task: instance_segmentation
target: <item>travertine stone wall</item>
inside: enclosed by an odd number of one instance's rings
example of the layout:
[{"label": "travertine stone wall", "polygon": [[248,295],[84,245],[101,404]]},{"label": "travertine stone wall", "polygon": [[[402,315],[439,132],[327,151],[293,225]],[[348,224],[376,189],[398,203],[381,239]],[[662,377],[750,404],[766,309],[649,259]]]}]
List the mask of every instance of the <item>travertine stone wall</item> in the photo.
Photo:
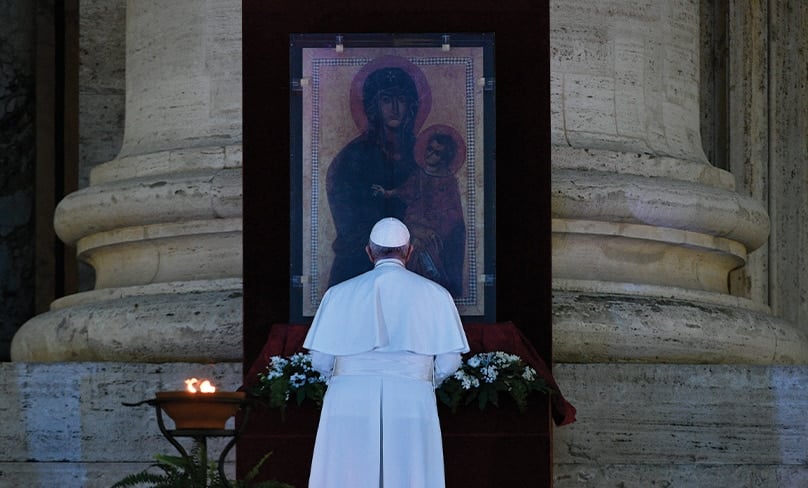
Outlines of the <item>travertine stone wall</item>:
[{"label": "travertine stone wall", "polygon": [[752,197],[766,205],[772,221],[770,239],[766,244],[750,255],[748,265],[735,278],[743,281],[737,286],[748,287],[750,296],[753,300],[771,305],[773,315],[784,317],[792,323],[798,324],[777,310],[777,297],[771,294],[769,266],[771,242],[777,241],[778,214],[772,210],[769,200],[773,194],[769,186],[770,178],[768,99],[769,76],[768,59],[768,5],[772,2],[760,2],[753,0],[735,0],[727,9],[726,38],[722,47],[727,51],[714,51],[726,55],[725,64],[712,67],[715,72],[723,72],[726,77],[725,84],[716,88],[725,91],[727,99],[725,136],[727,166],[735,178],[738,192]]},{"label": "travertine stone wall", "polygon": [[[126,0],[81,0],[79,12],[79,146],[78,188],[87,188],[92,169],[115,158],[122,145],[124,129],[125,97],[126,31],[125,27]],[[95,285],[95,274],[92,267],[80,260],[78,268],[78,291],[92,290]]]},{"label": "travertine stone wall", "polygon": [[56,300],[50,311],[31,320],[15,335],[11,357],[17,361],[240,361],[242,349],[241,312],[241,13],[239,1],[152,0],[126,3],[126,97],[125,132],[118,157],[91,169],[88,186],[62,199],[55,212],[54,225],[60,238],[77,249],[78,257],[95,269],[95,289]]},{"label": "travertine stone wall", "polygon": [[93,168],[114,159],[119,152],[123,143],[125,106],[126,36],[126,0],[81,0],[79,12],[79,176],[78,189],[89,186],[90,173]]},{"label": "travertine stone wall", "polygon": [[[806,237],[801,224],[806,207],[805,189],[808,148],[804,142],[808,127],[808,92],[804,82],[808,74],[805,53],[808,49],[808,39],[804,27],[808,21],[808,4],[786,0],[760,2],[752,0],[737,0],[727,4],[703,1],[702,12],[725,12],[728,20],[719,17],[712,22],[727,22],[720,34],[710,32],[711,25],[702,25],[702,31],[717,37],[705,50],[714,56],[702,60],[702,65],[712,70],[712,78],[726,76],[725,85],[702,86],[703,96],[726,96],[726,120],[720,120],[721,114],[705,112],[706,119],[720,134],[705,131],[711,140],[725,138],[725,163],[735,179],[738,192],[752,197],[765,204],[772,221],[770,237],[766,244],[749,256],[749,263],[737,277],[740,287],[748,287],[750,297],[757,302],[769,304],[773,313],[805,331],[805,263],[803,250]],[[713,100],[703,100],[702,107],[709,108]],[[726,90],[725,95],[714,91]]]},{"label": "travertine stone wall", "polygon": [[[43,364],[21,363],[0,363],[0,452],[0,487],[54,488],[107,488],[125,476],[141,471],[153,463],[155,454],[179,455],[177,451],[162,435],[157,424],[154,407],[147,405],[132,407],[121,405],[152,399],[157,391],[183,390],[185,378],[193,377],[211,379],[222,391],[233,391],[241,385],[241,365],[232,363],[219,364],[177,363],[156,365],[125,363],[83,363],[72,362]],[[217,458],[228,438],[211,438],[208,444],[211,458]],[[230,452],[227,472],[233,480],[235,450]],[[171,429],[174,423],[165,416],[166,427]],[[180,442],[190,449],[189,439],[181,438]],[[230,420],[227,425],[231,429],[235,420]]]},{"label": "travertine stone wall", "polygon": [[[715,350],[715,363],[731,357],[751,361],[799,362],[806,334],[769,318],[761,289],[731,280],[749,262],[748,254],[766,243],[770,219],[757,193],[735,189],[736,176],[711,166],[704,156],[699,135],[698,1],[692,0],[594,3],[572,0],[552,3],[552,61],[554,285],[558,301],[631,295],[625,303],[641,329],[607,317],[620,315],[606,310],[599,349],[587,349],[580,339],[590,333],[585,316],[597,310],[556,315],[555,356],[560,361],[665,360],[690,362],[705,360],[701,351]],[[88,187],[60,202],[55,223],[61,239],[76,246],[80,257],[95,268],[95,290],[57,300],[50,315],[35,319],[18,337],[19,358],[164,360],[201,357],[204,347],[185,349],[176,331],[195,329],[214,343],[227,343],[219,358],[237,358],[240,315],[241,170],[239,9],[234,3],[130,2],[127,18],[127,78],[126,133],[118,157],[93,169]],[[660,298],[706,304],[709,316],[667,326],[645,319]],[[177,306],[187,299],[202,320],[179,319],[175,311],[162,312],[149,303],[167,303],[180,297]],[[754,337],[773,350],[745,353],[736,347]],[[738,306],[756,317],[751,328],[736,322]],[[761,281],[760,261],[748,280]],[[205,297],[206,307],[197,300],[199,293],[219,294]],[[639,358],[631,351],[645,348],[649,353]],[[128,317],[139,317],[139,327],[131,327]],[[103,301],[104,311],[88,313]],[[165,344],[148,345],[158,336]],[[107,345],[107,336],[121,342]]]},{"label": "travertine stone wall", "polygon": [[779,0],[769,3],[770,23],[777,28],[769,34],[768,96],[769,106],[769,150],[770,158],[768,172],[770,211],[775,218],[772,229],[770,270],[772,293],[772,309],[779,315],[808,331],[808,256],[805,251],[808,246],[808,225],[803,225],[808,217],[808,117],[808,63],[805,58],[808,51],[808,3],[795,0]]},{"label": "travertine stone wall", "polygon": [[608,487],[645,488],[653,486],[690,487],[798,488],[808,485],[808,454],[805,443],[808,433],[805,413],[808,409],[808,369],[804,366],[767,366],[628,364],[557,364],[553,371],[560,385],[575,385],[566,396],[578,409],[577,421],[554,432],[555,488],[582,487]]},{"label": "travertine stone wall", "polygon": [[[578,408],[577,422],[554,430],[554,471],[556,488],[624,486],[630,488],[660,486],[768,488],[801,487],[808,484],[808,470],[804,441],[808,433],[804,413],[808,408],[808,372],[805,367],[761,366],[629,364],[555,364],[554,373],[569,400]],[[239,365],[172,364],[68,363],[34,364],[0,363],[0,476],[0,486],[42,488],[106,488],[123,476],[145,468],[157,453],[173,454],[173,447],[159,434],[152,407],[126,407],[120,404],[152,398],[156,391],[176,389],[188,375],[213,377],[223,389],[232,390],[242,383]],[[210,453],[218,453],[222,444],[211,442]]]},{"label": "travertine stone wall", "polygon": [[34,71],[35,9],[34,3],[9,0],[0,0],[0,89],[0,298],[0,361],[8,361],[11,340],[16,331],[33,312],[34,306],[34,217],[35,127]]},{"label": "travertine stone wall", "polygon": [[[683,57],[686,76],[693,76],[689,36],[695,29],[681,24],[698,13],[697,2],[555,0],[551,2],[553,34],[554,171],[561,202],[560,213],[583,207],[576,217],[556,220],[558,239],[581,239],[580,255],[588,259],[585,277],[570,277],[571,267],[560,267],[555,289],[556,380],[578,410],[577,423],[554,430],[555,487],[658,486],[773,488],[808,486],[805,447],[808,373],[805,366],[749,366],[742,363],[798,362],[804,346],[774,314],[798,320],[806,306],[803,248],[805,142],[808,96],[804,96],[806,5],[792,0],[774,0],[772,18],[759,1],[732,1],[730,30],[748,45],[731,66],[733,76],[732,175],[709,167],[692,137],[693,87],[684,87],[671,50]],[[119,402],[144,399],[192,374],[212,373],[226,390],[242,383],[238,362],[209,367],[190,363],[22,363],[0,364],[0,486],[107,488],[111,482],[150,463],[155,452],[172,452],[155,427],[151,408],[124,408]],[[109,351],[107,358],[142,352],[142,358],[155,357],[155,345],[183,339],[183,348],[203,354],[206,364],[241,348],[236,344],[196,346],[200,323],[236,336],[240,278],[154,282],[147,285],[120,286],[126,280],[146,280],[148,259],[132,251],[138,259],[105,278],[109,286],[63,299],[25,334],[34,337],[32,349],[51,357]],[[141,181],[150,191],[176,183],[176,175],[217,166],[238,143],[220,138],[208,152],[187,138],[181,151],[141,126],[135,131],[155,140],[137,142],[98,172],[92,184],[113,190]],[[744,294],[715,278],[734,262],[755,260],[762,239],[760,208],[771,218],[772,287],[759,285],[768,272],[768,259],[761,259]],[[121,212],[103,225],[121,225],[118,252],[137,227],[137,219],[150,214],[142,202],[141,214]],[[688,203],[694,187],[705,191],[707,203],[727,198],[729,207],[671,207],[669,200]],[[66,221],[62,223],[90,255],[101,256],[100,248]],[[200,18],[170,9],[191,6],[184,0],[160,9],[160,17]],[[766,57],[769,22],[775,62],[771,71],[757,65]],[[163,227],[142,225],[141,240],[169,238],[178,228],[156,236],[149,232]],[[719,210],[741,226],[742,232],[707,217]],[[769,92],[777,105],[774,128],[767,125]],[[170,106],[151,116],[157,126],[171,118]],[[104,189],[94,188],[80,197],[103,202]],[[231,21],[240,9],[238,1],[193,3],[229,4]],[[590,266],[597,254],[613,262],[602,268]],[[773,138],[771,167],[766,167],[768,136]],[[730,208],[755,210],[739,219]],[[136,1],[141,8],[161,7],[158,2]],[[610,363],[571,364],[563,361],[595,361],[602,358]],[[154,214],[165,215],[167,206],[154,203]],[[47,328],[56,320],[64,320],[65,330]],[[84,221],[91,232],[99,232],[92,217]],[[108,203],[117,203],[117,192],[108,191]],[[108,2],[81,0],[82,11],[89,5]],[[171,137],[182,138],[183,130],[174,127]],[[669,123],[675,137],[662,137]],[[597,193],[599,181],[612,190]],[[662,188],[665,199],[647,189]],[[170,193],[150,193],[155,201]],[[176,35],[191,35],[184,25]],[[702,262],[708,272],[698,279]],[[772,207],[750,203],[746,196]]]},{"label": "travertine stone wall", "polygon": [[[699,2],[695,0],[660,0],[595,2],[568,0],[551,3],[551,56],[553,271],[556,305],[554,309],[554,359],[572,362],[626,361],[787,363],[808,361],[808,335],[789,324],[768,315],[768,304],[751,299],[749,286],[733,286],[732,274],[746,265],[748,254],[766,243],[771,222],[762,201],[736,190],[733,174],[709,165],[701,146],[699,107]],[[668,309],[679,306],[683,312],[699,308],[701,314],[671,313],[658,317],[660,299]]]}]

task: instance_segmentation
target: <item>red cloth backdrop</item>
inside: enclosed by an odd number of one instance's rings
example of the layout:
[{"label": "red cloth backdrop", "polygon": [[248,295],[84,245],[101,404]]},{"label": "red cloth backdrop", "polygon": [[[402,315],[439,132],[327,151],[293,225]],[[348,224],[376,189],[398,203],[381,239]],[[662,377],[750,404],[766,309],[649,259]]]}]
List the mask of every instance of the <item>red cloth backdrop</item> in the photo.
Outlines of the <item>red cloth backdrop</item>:
[{"label": "red cloth backdrop", "polygon": [[[490,324],[465,324],[464,327],[471,350],[469,356],[480,352],[501,351],[518,355],[534,368],[547,384],[557,392],[550,397],[552,417],[556,425],[560,426],[575,422],[576,408],[565,399],[550,370],[528,340],[512,322]],[[288,356],[304,350],[302,346],[309,326],[301,324],[274,324],[271,329],[267,341],[258,357],[246,375],[244,381],[245,388],[252,386],[257,379],[257,375],[265,369],[271,356]]]}]

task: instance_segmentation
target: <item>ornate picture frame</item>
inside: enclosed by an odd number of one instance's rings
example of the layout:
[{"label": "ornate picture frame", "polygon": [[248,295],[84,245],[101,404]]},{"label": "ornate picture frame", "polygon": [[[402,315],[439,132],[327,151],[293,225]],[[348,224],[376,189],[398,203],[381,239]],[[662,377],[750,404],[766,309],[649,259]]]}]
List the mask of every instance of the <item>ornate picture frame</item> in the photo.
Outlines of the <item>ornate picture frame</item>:
[{"label": "ornate picture frame", "polygon": [[[290,320],[304,322],[311,319],[327,287],[371,269],[364,251],[371,225],[381,217],[395,216],[409,226],[415,251],[407,267],[445,286],[452,293],[461,316],[492,320],[495,313],[494,269],[494,163],[495,130],[494,35],[490,33],[390,34],[290,34]],[[383,115],[385,102],[395,114]]]}]

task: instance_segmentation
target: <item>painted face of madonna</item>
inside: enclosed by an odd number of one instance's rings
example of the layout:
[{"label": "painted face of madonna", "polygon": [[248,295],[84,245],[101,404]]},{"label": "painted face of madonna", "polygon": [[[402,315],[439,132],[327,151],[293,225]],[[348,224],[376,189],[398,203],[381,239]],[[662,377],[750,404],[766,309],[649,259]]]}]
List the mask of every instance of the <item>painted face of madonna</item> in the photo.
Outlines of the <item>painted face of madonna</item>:
[{"label": "painted face of madonna", "polygon": [[389,67],[376,70],[369,75],[363,85],[363,99],[364,109],[371,127],[378,129],[384,128],[388,130],[397,131],[411,130],[414,119],[418,111],[418,92],[412,79],[402,68]]},{"label": "painted face of madonna", "polygon": [[378,108],[383,122],[386,127],[393,130],[397,130],[407,122],[409,117],[409,103],[407,98],[404,94],[393,91],[382,91],[378,97]]}]

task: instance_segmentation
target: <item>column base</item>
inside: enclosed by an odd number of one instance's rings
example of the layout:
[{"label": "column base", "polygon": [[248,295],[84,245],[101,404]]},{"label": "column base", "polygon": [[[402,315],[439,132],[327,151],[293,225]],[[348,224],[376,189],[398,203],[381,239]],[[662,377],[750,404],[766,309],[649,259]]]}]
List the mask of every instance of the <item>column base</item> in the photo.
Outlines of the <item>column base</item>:
[{"label": "column base", "polygon": [[242,287],[240,278],[215,281],[185,282],[100,290],[72,295],[54,303],[51,310],[26,322],[13,338],[11,349],[11,361],[42,362],[75,361],[172,362],[240,362],[242,357],[242,322],[243,318]]},{"label": "column base", "polygon": [[622,294],[615,291],[621,284],[609,282],[608,289],[570,289],[571,283],[565,281],[554,283],[553,312],[553,358],[555,362],[585,363],[614,362],[713,364],[808,364],[808,335],[787,322],[771,315],[764,308],[745,299],[719,294],[663,287],[647,287],[629,284],[622,284]]}]

